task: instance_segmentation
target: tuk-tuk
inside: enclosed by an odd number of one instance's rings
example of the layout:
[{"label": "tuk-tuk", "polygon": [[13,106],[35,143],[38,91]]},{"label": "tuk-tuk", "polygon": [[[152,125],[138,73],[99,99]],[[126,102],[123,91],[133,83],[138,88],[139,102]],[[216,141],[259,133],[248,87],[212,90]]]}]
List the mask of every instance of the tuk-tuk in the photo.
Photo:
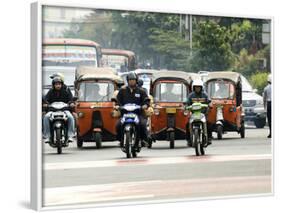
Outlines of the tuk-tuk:
[{"label": "tuk-tuk", "polygon": [[153,108],[154,112],[151,118],[151,135],[154,140],[166,140],[170,142],[170,148],[174,148],[174,141],[178,139],[186,139],[186,134],[188,119],[188,111],[184,110],[184,105],[186,101],[191,88],[192,77],[189,73],[181,71],[159,71],[152,76],[151,89],[151,94],[153,97]]},{"label": "tuk-tuk", "polygon": [[77,116],[77,145],[80,149],[83,145],[83,142],[96,142],[96,147],[101,149],[102,141],[114,141],[116,138],[116,132],[115,127],[117,119],[112,116],[113,106],[112,98],[115,91],[119,89],[119,87],[123,85],[123,80],[117,75],[116,75],[114,70],[110,68],[79,67],[76,72],[75,91],[77,98],[76,110]]},{"label": "tuk-tuk", "polygon": [[217,138],[222,139],[223,134],[229,131],[235,131],[240,134],[241,138],[245,138],[245,133],[244,114],[242,108],[242,88],[241,77],[239,73],[228,71],[222,71],[220,72],[210,72],[205,82],[206,90],[212,102],[212,106],[209,110],[208,117],[208,121],[211,125],[214,132],[217,132]]}]

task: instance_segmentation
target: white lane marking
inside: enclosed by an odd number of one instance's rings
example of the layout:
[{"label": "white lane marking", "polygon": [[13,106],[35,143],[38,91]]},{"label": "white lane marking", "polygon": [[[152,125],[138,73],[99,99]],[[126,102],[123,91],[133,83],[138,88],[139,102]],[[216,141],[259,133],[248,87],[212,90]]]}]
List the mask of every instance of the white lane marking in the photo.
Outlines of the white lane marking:
[{"label": "white lane marking", "polygon": [[65,187],[45,188],[43,192],[44,202],[45,207],[46,206],[89,203],[98,202],[115,201],[152,198],[170,197],[174,198],[187,197],[193,198],[197,196],[218,196],[239,194],[241,195],[255,193],[271,193],[271,176],[250,176],[248,177],[238,176],[236,177],[226,177],[204,178],[195,179],[173,180],[156,180],[148,181],[128,182],[93,185],[86,185]]},{"label": "white lane marking", "polygon": [[63,170],[72,169],[95,168],[104,167],[127,166],[150,165],[170,164],[191,163],[201,163],[216,162],[239,161],[263,160],[272,160],[272,154],[260,154],[258,155],[219,155],[213,156],[209,155],[203,156],[174,157],[169,157],[138,159],[111,160],[93,161],[66,162],[60,163],[47,163],[43,164],[43,168],[45,171],[50,170]]},{"label": "white lane marking", "polygon": [[142,181],[138,182],[118,183],[109,184],[89,185],[74,186],[66,187],[46,188],[43,190],[44,204],[49,206],[56,205],[62,205],[79,203],[100,202],[105,201],[124,200],[137,199],[152,198],[155,196],[152,194],[143,194],[142,191],[134,189],[138,186],[142,186],[144,184],[159,184],[163,181]]}]

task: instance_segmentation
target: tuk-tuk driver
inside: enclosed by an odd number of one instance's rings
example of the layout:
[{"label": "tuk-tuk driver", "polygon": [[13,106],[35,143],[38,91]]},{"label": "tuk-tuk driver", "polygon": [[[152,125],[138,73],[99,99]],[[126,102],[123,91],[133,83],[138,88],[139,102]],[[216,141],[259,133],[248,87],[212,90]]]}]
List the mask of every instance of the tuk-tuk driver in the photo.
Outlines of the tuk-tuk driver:
[{"label": "tuk-tuk driver", "polygon": [[[210,104],[211,102],[211,101],[208,96],[203,90],[203,84],[202,80],[194,80],[192,87],[193,92],[189,94],[187,101],[187,105],[189,106],[196,102],[199,102],[203,104]],[[212,144],[212,132],[210,124],[207,121],[208,144],[208,145]],[[208,110],[206,108],[203,112],[207,118],[207,114]],[[187,138],[190,139],[190,135],[188,130],[187,133]],[[191,142],[192,141],[188,140],[188,145],[191,146]]]},{"label": "tuk-tuk driver", "polygon": [[[65,85],[62,77],[58,75],[57,74],[54,78],[53,76],[52,84],[52,88],[51,88],[43,99],[44,103],[45,102],[43,106],[45,106],[54,102],[60,102],[69,103],[70,107],[72,108],[74,107],[73,98],[70,88]],[[50,130],[50,117],[52,113],[53,112],[47,112],[44,117],[43,120],[43,142],[45,143],[49,143],[51,139],[50,140],[51,135]],[[66,114],[68,118],[67,120],[68,122],[68,142],[73,142],[75,135],[75,121],[73,116],[71,112],[69,111],[65,111]]]},{"label": "tuk-tuk driver", "polygon": [[[132,72],[127,75],[127,81],[128,85],[120,89],[117,95],[117,105],[122,106],[123,106],[130,103],[132,104],[136,104],[141,106],[143,110],[147,109],[149,107],[150,103],[149,99],[145,91],[137,85],[137,76],[136,74]],[[146,120],[142,114],[139,115],[140,123],[140,133],[141,139],[146,140],[144,141],[150,142],[150,140],[148,136],[146,124]],[[122,147],[122,140],[121,142],[122,137],[121,118],[120,118],[116,125],[117,139],[120,143]]]}]

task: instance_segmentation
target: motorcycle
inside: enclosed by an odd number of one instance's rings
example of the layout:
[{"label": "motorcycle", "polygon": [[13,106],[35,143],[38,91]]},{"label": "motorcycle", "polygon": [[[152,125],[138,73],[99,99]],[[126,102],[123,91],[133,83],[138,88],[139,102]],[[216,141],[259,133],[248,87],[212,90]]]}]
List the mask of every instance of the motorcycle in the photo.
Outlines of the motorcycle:
[{"label": "motorcycle", "polygon": [[63,111],[69,110],[69,105],[63,102],[54,102],[48,106],[48,110],[52,112],[50,118],[51,140],[49,144],[52,148],[57,148],[57,153],[60,154],[62,153],[62,147],[67,147],[68,145],[68,134],[67,136],[68,130],[67,126],[68,128],[67,122],[68,118],[65,112]]},{"label": "motorcycle", "polygon": [[123,134],[121,142],[121,150],[126,153],[127,158],[136,157],[137,157],[137,153],[139,153],[141,149],[141,146],[139,146],[139,142],[140,138],[138,134],[139,132],[137,130],[140,123],[139,116],[141,110],[141,106],[134,104],[126,104],[123,106],[118,107],[121,111],[123,115],[121,119],[122,131]]},{"label": "motorcycle", "polygon": [[197,102],[195,103],[194,103],[190,106],[189,106],[185,108],[191,112],[191,114],[189,122],[190,138],[192,146],[195,150],[196,156],[203,155],[205,155],[205,149],[207,146],[208,138],[207,129],[207,125],[206,116],[201,112],[203,109],[208,107],[208,105]]}]

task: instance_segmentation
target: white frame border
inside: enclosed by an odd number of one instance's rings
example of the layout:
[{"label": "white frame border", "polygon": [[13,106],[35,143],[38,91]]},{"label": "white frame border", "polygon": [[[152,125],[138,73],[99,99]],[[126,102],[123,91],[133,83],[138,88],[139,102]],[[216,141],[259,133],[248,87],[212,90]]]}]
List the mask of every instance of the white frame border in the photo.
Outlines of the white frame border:
[{"label": "white frame border", "polygon": [[[43,177],[42,144],[42,135],[41,131],[42,127],[41,115],[42,95],[42,68],[41,64],[42,58],[42,16],[43,6],[72,7],[92,9],[131,11],[151,12],[177,14],[186,14],[207,16],[247,18],[256,19],[266,19],[271,21],[271,72],[274,80],[274,29],[275,21],[273,16],[262,16],[239,14],[238,13],[234,14],[218,13],[182,10],[169,9],[165,10],[146,7],[139,8],[132,5],[128,6],[117,6],[119,5],[109,6],[104,3],[95,1],[91,5],[87,4],[63,2],[53,3],[45,1],[39,1],[31,4],[31,85],[31,166],[31,208],[37,211],[54,210],[81,209],[97,207],[111,207],[116,206],[139,205],[155,204],[180,202],[210,200],[221,199],[219,200],[244,198],[267,197],[275,195],[274,187],[275,183],[275,173],[274,167],[275,167],[274,137],[272,139],[272,143],[271,152],[273,157],[271,167],[271,178],[272,182],[271,189],[271,193],[260,194],[238,195],[218,197],[208,197],[164,200],[142,201],[101,204],[86,204],[46,207],[43,206],[43,188],[42,181]],[[274,135],[274,118],[272,124],[273,134]],[[275,109],[273,104],[272,113],[274,114]],[[273,98],[274,94],[274,88],[273,91]],[[273,82],[273,88],[275,85]]]}]

